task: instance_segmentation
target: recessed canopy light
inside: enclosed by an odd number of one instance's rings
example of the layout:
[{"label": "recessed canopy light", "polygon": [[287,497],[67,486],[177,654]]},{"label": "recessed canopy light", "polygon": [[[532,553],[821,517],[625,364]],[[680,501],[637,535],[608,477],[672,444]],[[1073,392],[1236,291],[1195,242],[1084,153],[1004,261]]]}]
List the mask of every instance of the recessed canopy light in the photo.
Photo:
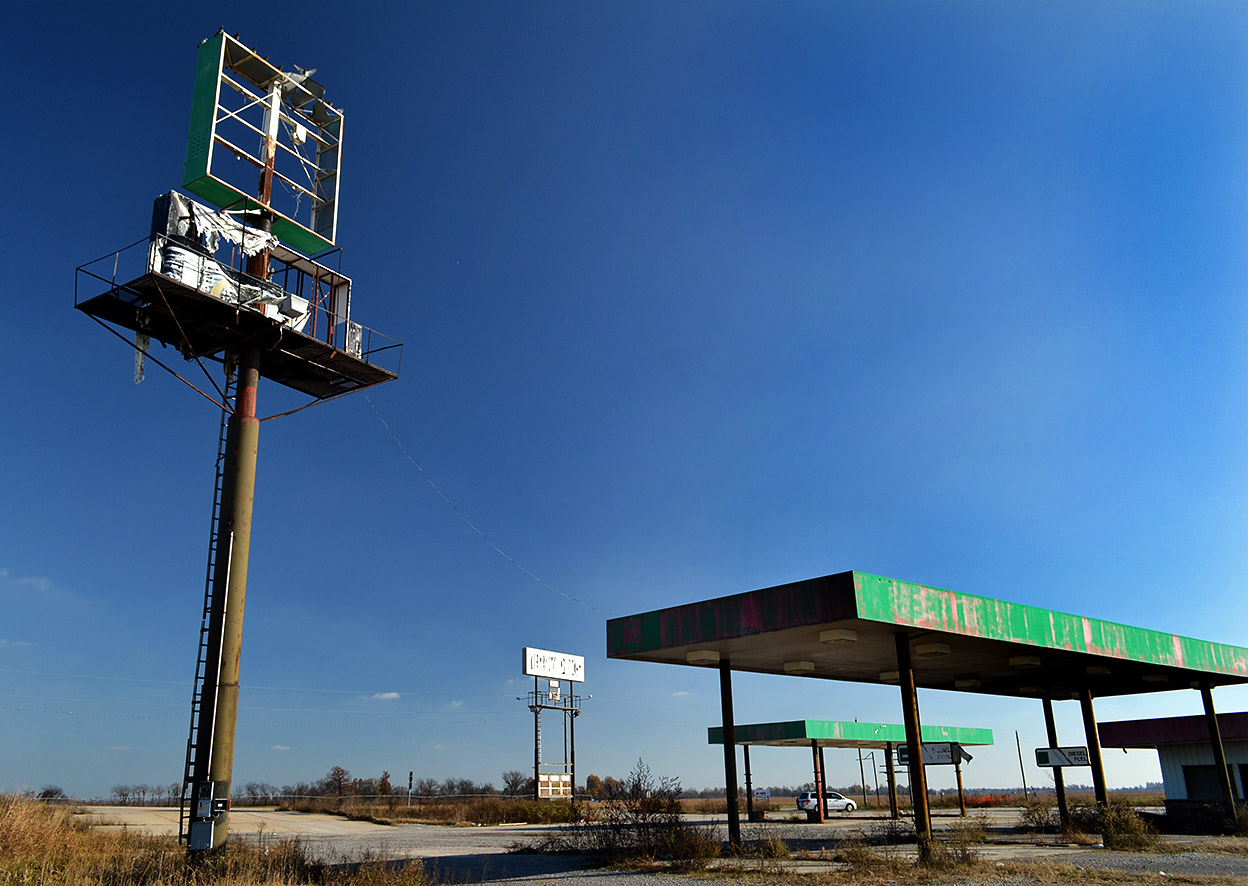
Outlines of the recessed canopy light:
[{"label": "recessed canopy light", "polygon": [[1085,671],[1088,676],[1095,677],[1109,676],[1111,674],[1111,670],[1106,666],[1096,665],[1086,667]]},{"label": "recessed canopy light", "polygon": [[880,672],[879,677],[880,680],[885,683],[900,683],[900,675],[899,671],[886,671],[884,672]]},{"label": "recessed canopy light", "polygon": [[1041,661],[1039,657],[1034,655],[1021,655],[1019,656],[1013,656],[1009,658],[1009,665],[1014,668],[1025,669],[1037,668],[1041,666]]},{"label": "recessed canopy light", "polygon": [[718,651],[712,650],[695,650],[687,653],[687,662],[693,664],[701,664],[718,663],[720,660],[720,655]]},{"label": "recessed canopy light", "polygon": [[786,673],[791,674],[798,674],[811,673],[816,669],[813,661],[799,660],[792,661],[784,662],[783,666]]},{"label": "recessed canopy light", "polygon": [[933,658],[945,656],[950,654],[950,648],[947,643],[939,642],[931,642],[916,645],[914,651],[915,656],[919,658]]},{"label": "recessed canopy light", "polygon": [[956,689],[965,690],[971,690],[980,688],[982,684],[980,680],[972,678],[966,679],[958,679],[953,682]]},{"label": "recessed canopy light", "polygon": [[820,632],[819,637],[820,642],[826,644],[835,644],[857,642],[857,631],[852,629],[833,629]]}]

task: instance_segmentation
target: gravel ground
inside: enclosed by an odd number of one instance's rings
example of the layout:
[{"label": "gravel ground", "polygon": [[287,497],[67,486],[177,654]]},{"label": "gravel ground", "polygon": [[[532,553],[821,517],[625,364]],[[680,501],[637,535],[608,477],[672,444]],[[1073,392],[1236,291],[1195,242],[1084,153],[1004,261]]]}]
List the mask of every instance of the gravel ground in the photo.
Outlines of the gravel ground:
[{"label": "gravel ground", "polygon": [[[334,816],[239,809],[231,813],[231,840],[267,842],[296,837],[312,855],[330,863],[350,863],[368,860],[420,860],[447,883],[557,884],[561,886],[705,886],[710,881],[696,876],[602,870],[586,857],[512,851],[516,846],[534,846],[559,829],[554,826],[455,827],[413,824],[390,826],[348,821]],[[1248,856],[1202,851],[1211,841],[1200,838],[1176,838],[1180,852],[1154,853],[1122,852],[1063,844],[1039,844],[1006,838],[974,847],[979,857],[988,863],[1033,860],[1085,869],[1116,870],[1143,876],[1151,883],[1165,876],[1216,875],[1248,884]],[[748,842],[776,836],[809,857],[767,864],[796,872],[811,873],[843,870],[845,865],[817,859],[821,848],[831,849],[846,838],[871,836],[889,825],[882,819],[861,814],[820,824],[789,822],[743,823],[743,838]],[[177,834],[177,810],[93,807],[87,817],[98,829]],[[994,810],[987,822],[1003,832],[1017,820],[1017,811]],[[689,816],[700,824],[726,831],[725,817]],[[962,875],[949,881],[965,883],[1006,880]],[[956,817],[938,817],[933,823],[939,831],[956,823]],[[887,850],[912,858],[915,847],[902,845]],[[720,871],[713,882],[732,882]]]},{"label": "gravel ground", "polygon": [[1248,857],[1193,851],[1187,851],[1177,854],[1110,851],[1099,849],[1072,853],[1065,861],[1083,869],[1119,870],[1137,874],[1172,875],[1213,875],[1233,877],[1248,882]]}]

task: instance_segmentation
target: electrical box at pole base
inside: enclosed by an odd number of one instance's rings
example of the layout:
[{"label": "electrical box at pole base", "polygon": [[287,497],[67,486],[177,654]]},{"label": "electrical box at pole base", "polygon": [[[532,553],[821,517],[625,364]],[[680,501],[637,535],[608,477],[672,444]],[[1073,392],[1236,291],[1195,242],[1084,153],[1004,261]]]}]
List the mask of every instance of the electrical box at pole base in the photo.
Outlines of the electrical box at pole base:
[{"label": "electrical box at pole base", "polygon": [[215,823],[211,820],[200,820],[190,822],[188,848],[193,851],[206,851],[213,848],[214,827]]},{"label": "electrical box at pole base", "polygon": [[192,809],[188,835],[188,848],[193,851],[202,851],[214,848],[215,830],[216,824],[229,809],[229,787],[227,782],[207,782],[199,785]]}]

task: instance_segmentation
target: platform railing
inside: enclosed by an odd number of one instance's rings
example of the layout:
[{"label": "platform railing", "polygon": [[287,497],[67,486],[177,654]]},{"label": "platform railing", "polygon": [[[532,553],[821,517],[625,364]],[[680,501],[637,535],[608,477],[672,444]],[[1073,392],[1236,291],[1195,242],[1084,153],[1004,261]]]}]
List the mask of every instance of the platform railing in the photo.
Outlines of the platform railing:
[{"label": "platform railing", "polygon": [[[403,343],[348,318],[350,280],[302,255],[294,261],[272,258],[276,270],[271,281],[261,281],[234,266],[235,261],[221,259],[182,240],[157,233],[78,267],[75,274],[74,300],[75,308],[103,293],[143,308],[151,298],[131,285],[144,278],[169,281],[234,306],[263,313],[291,328],[396,375],[400,368]],[[307,318],[297,326],[282,321],[275,306],[289,295],[307,302]]]}]

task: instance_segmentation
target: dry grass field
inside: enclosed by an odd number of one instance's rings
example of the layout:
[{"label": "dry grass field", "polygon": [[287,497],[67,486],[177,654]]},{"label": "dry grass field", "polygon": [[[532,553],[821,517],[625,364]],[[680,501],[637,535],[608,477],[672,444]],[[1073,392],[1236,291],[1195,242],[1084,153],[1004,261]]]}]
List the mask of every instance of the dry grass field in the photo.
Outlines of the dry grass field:
[{"label": "dry grass field", "polygon": [[[790,883],[808,886],[904,886],[1066,884],[1155,884],[1161,882],[1210,886],[1248,883],[1248,839],[1231,837],[1200,843],[1159,844],[1146,853],[1094,850],[1021,860],[988,844],[987,815],[978,813],[966,820],[955,817],[926,864],[917,864],[913,848],[888,842],[875,816],[826,830],[815,841],[786,838],[813,829],[785,824],[769,829],[757,827],[741,855],[726,854],[720,842],[722,835],[714,824],[681,825],[682,838],[671,842],[663,832],[654,834],[665,852],[648,851],[607,861],[584,858],[557,865],[558,877],[520,877],[523,883],[609,886],[639,882],[638,873],[661,873],[670,886],[699,883]],[[173,836],[147,836],[126,830],[107,833],[91,829],[73,807],[0,795],[0,882],[77,886],[201,886],[285,886],[289,884],[407,884],[431,886],[437,878],[418,860],[401,867],[388,867],[379,861],[380,855],[332,865],[317,860],[294,838],[269,839],[258,845],[241,842],[192,862]],[[463,883],[507,880],[497,874],[483,879],[462,869],[447,882]],[[511,851],[532,856],[557,849],[557,840],[548,846],[514,846]],[[546,831],[562,840],[579,828],[594,829],[593,823]],[[497,873],[502,856],[495,855],[490,863]],[[688,857],[676,857],[672,851],[689,849]]]}]

